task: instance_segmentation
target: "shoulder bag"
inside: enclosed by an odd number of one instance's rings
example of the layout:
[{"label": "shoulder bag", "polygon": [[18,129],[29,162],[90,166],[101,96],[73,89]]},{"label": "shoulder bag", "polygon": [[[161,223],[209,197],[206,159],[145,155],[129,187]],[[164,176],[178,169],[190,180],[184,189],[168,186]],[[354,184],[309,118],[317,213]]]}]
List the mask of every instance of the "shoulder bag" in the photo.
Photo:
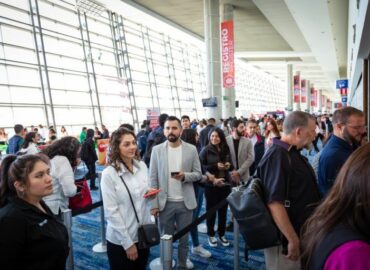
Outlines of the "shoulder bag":
[{"label": "shoulder bag", "polygon": [[160,236],[158,228],[156,224],[140,224],[140,222],[135,208],[131,194],[122,176],[121,175],[121,179],[129,195],[130,200],[135,214],[136,219],[139,225],[138,230],[138,248],[141,249],[146,249],[159,244],[160,242]]}]

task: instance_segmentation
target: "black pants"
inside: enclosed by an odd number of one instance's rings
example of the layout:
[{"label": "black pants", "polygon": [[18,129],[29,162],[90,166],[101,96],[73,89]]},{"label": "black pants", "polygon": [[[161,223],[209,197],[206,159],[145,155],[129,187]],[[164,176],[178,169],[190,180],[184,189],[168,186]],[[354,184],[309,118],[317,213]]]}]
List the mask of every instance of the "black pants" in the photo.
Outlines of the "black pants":
[{"label": "black pants", "polygon": [[110,268],[112,270],[145,270],[148,261],[149,255],[149,249],[138,249],[138,258],[134,261],[128,259],[127,256],[126,252],[122,246],[120,245],[116,245],[107,241],[107,252]]},{"label": "black pants", "polygon": [[[227,197],[231,193],[231,188],[228,186],[224,187],[205,187],[206,209],[207,211]],[[218,234],[220,237],[225,235],[227,212],[228,204],[225,204],[224,206],[217,210],[217,212],[207,219],[207,234],[210,236],[215,236],[214,228],[216,217],[216,213],[218,218]]]},{"label": "black pants", "polygon": [[91,163],[86,163],[86,164],[88,171],[87,175],[86,176],[87,180],[90,180],[90,188],[93,187],[95,187],[96,170],[96,167],[95,162]]}]

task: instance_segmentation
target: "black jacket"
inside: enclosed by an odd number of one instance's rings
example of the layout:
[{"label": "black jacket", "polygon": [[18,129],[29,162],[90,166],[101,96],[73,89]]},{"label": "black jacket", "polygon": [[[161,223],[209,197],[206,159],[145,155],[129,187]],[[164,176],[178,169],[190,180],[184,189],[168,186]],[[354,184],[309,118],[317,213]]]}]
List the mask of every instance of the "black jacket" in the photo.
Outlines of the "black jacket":
[{"label": "black jacket", "polygon": [[[228,147],[227,147],[225,151],[218,152],[217,148],[211,144],[209,144],[199,153],[200,160],[202,167],[203,173],[209,172],[210,173],[214,175],[218,178],[225,178],[225,182],[227,182],[231,183],[230,175],[229,172],[233,170],[232,162],[231,160],[231,156]],[[231,165],[228,171],[220,171],[218,168],[217,164],[218,162],[222,162],[224,163],[229,162]]]},{"label": "black jacket", "polygon": [[7,204],[0,209],[0,251],[1,257],[0,264],[0,268],[4,270],[22,269],[23,270],[64,270],[69,250],[68,243],[68,235],[65,226],[56,219],[51,211],[42,200],[41,204],[47,213],[43,212],[34,206],[19,198],[11,198]]},{"label": "black jacket", "polygon": [[95,148],[93,139],[91,138],[86,138],[83,143],[81,149],[81,158],[86,164],[90,164],[95,163],[98,159]]}]

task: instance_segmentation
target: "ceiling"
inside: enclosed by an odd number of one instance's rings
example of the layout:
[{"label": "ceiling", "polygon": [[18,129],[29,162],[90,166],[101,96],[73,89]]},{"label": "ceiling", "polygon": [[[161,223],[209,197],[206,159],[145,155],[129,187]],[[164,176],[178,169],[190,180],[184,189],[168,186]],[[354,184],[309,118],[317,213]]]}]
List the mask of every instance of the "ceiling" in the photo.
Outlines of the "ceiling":
[{"label": "ceiling", "polygon": [[[234,8],[234,19],[235,57],[246,61],[260,69],[267,72],[285,82],[287,75],[287,63],[292,63],[294,72],[300,72],[301,78],[310,80],[316,88],[321,89],[334,100],[340,99],[335,86],[335,80],[347,77],[347,46],[348,12],[348,0],[220,0],[220,12],[224,4],[231,4]],[[204,12],[203,0],[120,0],[123,2],[150,13],[185,30],[193,35],[203,39],[204,23],[203,17]]]}]

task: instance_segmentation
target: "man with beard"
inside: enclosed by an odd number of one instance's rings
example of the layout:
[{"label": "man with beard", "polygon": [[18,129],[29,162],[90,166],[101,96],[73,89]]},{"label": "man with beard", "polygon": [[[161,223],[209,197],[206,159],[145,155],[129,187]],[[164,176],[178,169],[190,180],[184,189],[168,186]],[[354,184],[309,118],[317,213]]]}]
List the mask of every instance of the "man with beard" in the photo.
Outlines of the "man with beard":
[{"label": "man with beard", "polygon": [[243,122],[240,120],[233,120],[231,124],[232,130],[232,135],[228,136],[226,140],[230,150],[231,158],[234,169],[231,173],[231,177],[236,184],[238,184],[242,181],[248,180],[249,176],[249,169],[254,160],[254,152],[252,144],[250,139],[244,137],[244,131],[245,127]]},{"label": "man with beard", "polygon": [[329,140],[323,149],[319,158],[318,175],[318,184],[321,192],[325,197],[334,183],[336,177],[342,166],[348,158],[360,145],[366,130],[365,125],[365,117],[363,112],[353,107],[345,107],[334,112],[332,121],[334,128],[334,133]]},{"label": "man with beard", "polygon": [[313,170],[307,159],[299,153],[301,149],[311,144],[316,135],[315,130],[315,118],[306,112],[296,111],[288,115],[283,124],[284,133],[280,139],[273,137],[273,144],[265,154],[257,167],[257,176],[259,176],[263,183],[264,199],[274,221],[281,233],[283,237],[282,245],[264,249],[266,266],[266,269],[283,269],[290,270],[301,269],[299,260],[300,254],[300,243],[299,234],[302,226],[312,212],[314,206],[320,201],[320,194],[316,182],[316,178]]},{"label": "man with beard", "polygon": [[[167,139],[167,141],[153,148],[150,160],[149,173],[152,188],[161,189],[157,197],[152,201],[151,214],[159,217],[161,234],[165,234],[174,235],[175,225],[178,232],[192,222],[193,211],[197,205],[193,186],[193,182],[200,180],[202,175],[200,163],[196,147],[181,140],[180,137],[182,130],[180,120],[174,116],[169,116],[165,122],[164,127],[164,134]],[[178,269],[183,269],[192,268],[191,260],[187,262],[188,242],[188,234],[179,239],[178,254]]]},{"label": "man with beard", "polygon": [[[250,167],[253,163],[254,159],[254,151],[252,143],[250,139],[244,137],[244,131],[245,127],[244,123],[240,120],[235,120],[231,121],[232,135],[226,136],[226,141],[229,147],[230,151],[232,164],[234,169],[231,173],[231,178],[237,185],[241,182],[247,181],[250,175],[249,173]],[[226,228],[227,231],[232,231],[233,227],[233,223],[230,221]]]}]

